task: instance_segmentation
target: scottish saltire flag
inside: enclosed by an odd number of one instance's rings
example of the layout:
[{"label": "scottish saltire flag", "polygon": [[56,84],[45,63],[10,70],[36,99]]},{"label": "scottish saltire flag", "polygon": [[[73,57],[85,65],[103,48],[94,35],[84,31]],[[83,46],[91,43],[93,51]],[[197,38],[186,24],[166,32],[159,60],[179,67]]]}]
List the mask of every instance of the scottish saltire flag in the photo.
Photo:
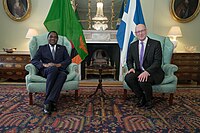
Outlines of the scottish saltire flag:
[{"label": "scottish saltire flag", "polygon": [[119,15],[117,20],[116,29],[117,31],[120,25],[123,14],[124,10],[124,0],[122,0],[122,4]]},{"label": "scottish saltire flag", "polygon": [[116,35],[119,46],[121,50],[121,57],[120,61],[122,66],[124,66],[126,62],[127,52],[128,48],[130,44],[133,40],[135,36],[135,28],[137,24],[145,24],[144,20],[141,6],[140,1],[141,0],[128,0],[128,1],[125,8],[121,22],[118,30]]}]

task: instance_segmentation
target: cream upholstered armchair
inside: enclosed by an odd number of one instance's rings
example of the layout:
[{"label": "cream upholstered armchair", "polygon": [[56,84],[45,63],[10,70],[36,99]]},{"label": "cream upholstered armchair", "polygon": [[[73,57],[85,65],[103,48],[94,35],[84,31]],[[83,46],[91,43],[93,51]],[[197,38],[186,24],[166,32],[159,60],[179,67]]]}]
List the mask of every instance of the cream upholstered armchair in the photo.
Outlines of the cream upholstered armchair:
[{"label": "cream upholstered armchair", "polygon": [[[157,85],[153,85],[153,92],[157,92],[165,94],[166,93],[170,94],[169,95],[169,104],[172,105],[173,103],[173,94],[175,93],[177,86],[177,78],[174,74],[178,69],[179,68],[175,65],[169,63],[171,63],[171,59],[173,52],[174,46],[172,42],[170,41],[168,37],[166,37],[154,34],[148,34],[149,37],[156,40],[160,41],[161,43],[163,57],[162,58],[162,69],[164,70],[165,74],[164,80],[163,80],[161,84]],[[130,89],[127,85],[125,81],[123,81],[124,94],[125,100],[127,95],[127,90],[131,90]],[[127,67],[126,66],[122,69],[124,69],[123,76],[124,77],[127,71]]]},{"label": "cream upholstered armchair", "polygon": [[[28,76],[27,74],[25,78],[26,82],[26,87],[29,94],[29,104],[32,105],[33,103],[33,93],[40,92],[46,92],[46,79],[38,75],[38,71],[36,67],[35,66],[31,64],[27,64],[25,67],[25,68],[28,72]],[[69,73],[67,76],[66,82],[64,83],[62,91],[63,90],[75,90],[75,98],[77,101],[78,95],[78,89],[79,79],[78,68],[77,64],[73,63],[71,63],[67,68],[67,69]],[[29,44],[29,47],[31,59],[32,59],[40,45],[48,44],[47,35],[48,33],[40,35],[36,36],[35,36],[32,38]],[[72,48],[70,43],[67,39],[67,38],[63,36],[59,36],[58,43],[58,44],[66,46],[67,49],[70,56]]]}]

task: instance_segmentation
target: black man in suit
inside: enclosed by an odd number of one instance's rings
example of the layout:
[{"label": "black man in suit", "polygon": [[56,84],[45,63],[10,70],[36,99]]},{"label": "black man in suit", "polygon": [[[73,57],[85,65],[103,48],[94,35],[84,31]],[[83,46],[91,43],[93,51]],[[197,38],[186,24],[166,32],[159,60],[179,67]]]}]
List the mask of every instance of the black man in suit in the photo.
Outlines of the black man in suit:
[{"label": "black man in suit", "polygon": [[39,71],[41,75],[47,79],[46,84],[46,95],[44,103],[44,113],[47,114],[51,114],[52,111],[56,111],[57,110],[56,103],[58,99],[64,83],[67,77],[68,72],[66,70],[67,66],[71,63],[71,58],[68,53],[66,47],[61,45],[57,44],[58,39],[58,35],[57,32],[53,31],[52,31],[47,35],[48,43],[50,44],[41,45],[35,55],[31,61],[31,62]]}]

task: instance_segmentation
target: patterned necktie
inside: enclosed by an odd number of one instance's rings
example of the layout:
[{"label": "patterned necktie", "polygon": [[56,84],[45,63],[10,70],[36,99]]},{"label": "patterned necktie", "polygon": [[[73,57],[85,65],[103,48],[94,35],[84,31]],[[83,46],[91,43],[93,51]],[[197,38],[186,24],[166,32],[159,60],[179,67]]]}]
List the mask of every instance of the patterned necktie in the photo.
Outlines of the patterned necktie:
[{"label": "patterned necktie", "polygon": [[143,69],[142,66],[143,66],[143,62],[144,50],[144,43],[142,42],[139,44],[141,45],[140,54],[140,68]]},{"label": "patterned necktie", "polygon": [[52,50],[51,53],[52,51],[53,60],[55,60],[55,51],[54,46],[52,46]]}]

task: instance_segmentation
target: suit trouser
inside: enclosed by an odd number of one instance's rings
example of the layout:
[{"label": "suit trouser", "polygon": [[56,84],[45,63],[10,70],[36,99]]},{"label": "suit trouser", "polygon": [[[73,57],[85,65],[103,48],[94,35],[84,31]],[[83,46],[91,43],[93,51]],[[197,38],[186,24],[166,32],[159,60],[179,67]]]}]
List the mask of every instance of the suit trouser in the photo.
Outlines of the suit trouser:
[{"label": "suit trouser", "polygon": [[48,78],[47,79],[46,84],[46,97],[44,103],[45,104],[49,104],[50,102],[55,103],[56,103],[58,99],[64,83],[65,83],[66,77],[67,79],[67,74],[65,72],[61,71],[56,67],[52,66],[54,67],[49,67],[44,69],[43,72],[44,77]]},{"label": "suit trouser", "polygon": [[128,73],[125,77],[125,81],[131,90],[135,93],[136,97],[140,98],[145,97],[146,101],[151,101],[152,97],[152,84],[154,83],[152,78],[153,77],[149,76],[147,82],[139,82],[138,80],[138,76],[142,73],[139,71],[134,72],[136,73]]}]

